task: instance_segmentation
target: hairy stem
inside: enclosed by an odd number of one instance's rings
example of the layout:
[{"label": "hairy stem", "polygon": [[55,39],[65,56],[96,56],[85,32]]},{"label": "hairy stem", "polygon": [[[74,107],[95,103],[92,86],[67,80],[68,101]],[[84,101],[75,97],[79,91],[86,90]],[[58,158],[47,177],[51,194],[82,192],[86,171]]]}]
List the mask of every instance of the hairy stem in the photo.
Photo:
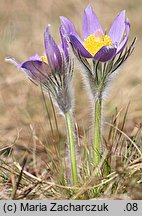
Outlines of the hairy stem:
[{"label": "hairy stem", "polygon": [[99,165],[100,161],[100,155],[101,139],[101,113],[102,103],[102,99],[101,97],[99,98],[95,101],[95,110],[94,125],[94,163],[97,167]]},{"label": "hairy stem", "polygon": [[77,185],[78,183],[78,179],[77,168],[76,159],[75,144],[74,137],[73,128],[71,114],[72,113],[69,112],[65,113],[66,124],[68,136],[69,143],[70,149],[70,157],[71,163],[72,179],[73,185]]}]

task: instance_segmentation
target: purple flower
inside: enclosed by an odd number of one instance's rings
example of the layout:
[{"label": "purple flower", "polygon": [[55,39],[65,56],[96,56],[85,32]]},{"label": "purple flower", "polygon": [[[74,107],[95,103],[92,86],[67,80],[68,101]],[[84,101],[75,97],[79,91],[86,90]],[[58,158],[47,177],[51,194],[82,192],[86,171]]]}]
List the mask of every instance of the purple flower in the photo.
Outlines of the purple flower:
[{"label": "purple flower", "polygon": [[48,27],[45,29],[44,36],[45,54],[42,56],[36,54],[33,56],[32,56],[26,61],[22,63],[18,63],[15,59],[10,57],[6,58],[6,61],[8,61],[15,64],[18,68],[19,69],[23,69],[25,73],[28,77],[34,81],[38,82],[42,82],[49,78],[53,73],[60,72],[61,75],[63,72],[63,65],[66,60],[67,62],[69,58],[68,55],[67,42],[66,44],[65,38],[62,33],[62,29],[60,27],[60,31],[62,42],[57,46],[49,31],[49,24]]},{"label": "purple flower", "polygon": [[64,29],[64,34],[68,37],[71,44],[74,49],[78,51],[81,56],[87,58],[92,58],[99,61],[104,62],[111,60],[114,57],[124,49],[128,40],[130,28],[130,24],[128,20],[125,16],[125,11],[120,12],[116,18],[115,19],[107,35],[105,33],[100,24],[96,15],[92,9],[92,8],[90,4],[85,10],[84,12],[82,24],[82,40],[77,33],[73,24],[71,21],[64,17],[60,17],[62,23],[63,31]]},{"label": "purple flower", "polygon": [[69,57],[68,50],[68,46],[65,38],[63,34],[63,30],[61,26],[60,28],[61,42],[59,45],[56,44],[49,31],[49,25],[48,25],[44,33],[44,37],[45,55],[41,56],[37,54],[33,56],[32,56],[26,61],[22,63],[18,63],[15,59],[10,57],[6,58],[6,61],[10,62],[16,65],[18,69],[22,69],[24,71],[25,75],[29,77],[32,81],[38,84],[42,85],[43,89],[50,92],[56,103],[62,112],[64,113],[71,109],[72,105],[71,82],[73,70],[73,65],[72,61]]}]

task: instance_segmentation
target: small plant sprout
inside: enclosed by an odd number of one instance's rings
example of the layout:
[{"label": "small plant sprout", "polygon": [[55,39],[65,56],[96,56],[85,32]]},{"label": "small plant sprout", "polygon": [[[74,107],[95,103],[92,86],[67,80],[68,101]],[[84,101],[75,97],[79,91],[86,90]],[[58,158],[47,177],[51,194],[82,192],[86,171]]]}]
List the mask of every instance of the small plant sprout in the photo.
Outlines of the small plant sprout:
[{"label": "small plant sprout", "polygon": [[59,109],[61,113],[65,118],[66,125],[70,152],[70,156],[72,176],[72,185],[78,185],[78,179],[76,159],[75,144],[74,129],[72,117],[73,111],[73,92],[72,85],[73,67],[74,65],[68,53],[68,46],[65,38],[62,33],[62,27],[60,28],[60,32],[62,43],[58,46],[57,46],[49,31],[49,25],[45,31],[44,35],[45,55],[41,56],[37,55],[30,57],[30,59],[20,64],[15,59],[10,57],[6,58],[6,61],[13,63],[20,69],[22,69],[27,77],[37,84],[41,85],[45,92],[49,92],[54,102]]},{"label": "small plant sprout", "polygon": [[102,126],[102,111],[103,101],[105,98],[106,92],[108,88],[111,81],[117,73],[120,67],[132,53],[136,39],[133,40],[132,44],[128,47],[126,47],[127,42],[129,37],[130,28],[130,24],[128,20],[125,16],[125,11],[120,12],[114,21],[107,35],[106,33],[105,33],[100,24],[97,17],[92,9],[90,4],[84,11],[82,27],[82,35],[83,39],[80,38],[72,22],[64,17],[60,17],[62,24],[64,34],[67,38],[71,45],[73,51],[78,60],[78,61],[82,68],[82,74],[85,79],[84,79],[87,84],[93,105],[94,109],[94,114],[93,112],[94,120],[94,136],[93,140],[94,144],[93,148],[94,156],[94,163],[97,167],[99,165],[101,156],[101,148],[102,134],[101,130]]}]

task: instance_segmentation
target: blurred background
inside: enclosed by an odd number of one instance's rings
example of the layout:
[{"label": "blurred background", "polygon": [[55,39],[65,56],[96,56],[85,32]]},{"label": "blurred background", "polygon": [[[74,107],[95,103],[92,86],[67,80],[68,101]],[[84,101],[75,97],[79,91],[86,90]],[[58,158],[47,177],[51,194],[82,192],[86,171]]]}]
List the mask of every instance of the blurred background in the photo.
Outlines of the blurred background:
[{"label": "blurred background", "polygon": [[[43,37],[44,30],[47,24],[51,24],[51,32],[57,43],[60,42],[58,31],[60,24],[59,16],[63,15],[72,20],[76,27],[77,31],[81,34],[81,22],[83,11],[88,4],[91,3],[104,29],[108,31],[116,15],[122,10],[126,9],[127,15],[131,24],[131,30],[129,44],[135,36],[138,38],[135,50],[123,67],[118,77],[113,81],[112,86],[108,95],[104,111],[106,121],[109,121],[116,107],[123,112],[130,101],[130,108],[127,116],[126,131],[130,136],[134,128],[139,126],[142,121],[142,32],[142,0],[97,0],[93,1],[85,0],[29,0],[0,0],[0,88],[0,148],[2,149],[8,146],[14,145],[15,157],[20,157],[19,150],[25,149],[29,151],[35,148],[40,152],[44,152],[44,143],[52,144],[51,133],[51,129],[49,123],[40,88],[36,86],[26,78],[22,72],[17,70],[13,65],[4,62],[4,58],[8,56],[12,56],[20,62],[24,61],[36,53],[42,54],[44,52]],[[74,79],[75,91],[75,118],[78,126],[80,137],[82,137],[84,133],[91,125],[91,120],[90,111],[91,107],[86,94],[79,71],[77,66],[74,71],[75,75]],[[65,131],[62,117],[58,114],[57,118],[59,130],[64,143]],[[56,129],[50,102],[47,98],[47,104],[53,124]]]}]

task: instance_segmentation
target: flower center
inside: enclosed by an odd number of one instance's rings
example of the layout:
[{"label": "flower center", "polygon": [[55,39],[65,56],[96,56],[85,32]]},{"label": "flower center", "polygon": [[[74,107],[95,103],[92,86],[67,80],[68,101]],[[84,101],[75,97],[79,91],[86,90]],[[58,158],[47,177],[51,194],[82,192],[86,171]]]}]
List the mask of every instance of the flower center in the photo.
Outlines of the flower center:
[{"label": "flower center", "polygon": [[84,42],[84,46],[89,53],[93,56],[104,46],[110,46],[112,45],[112,41],[110,37],[107,35],[105,35],[98,31],[97,33],[93,34],[92,34],[86,38]]},{"label": "flower center", "polygon": [[41,55],[40,60],[46,63],[48,63],[46,56],[42,56]]}]

